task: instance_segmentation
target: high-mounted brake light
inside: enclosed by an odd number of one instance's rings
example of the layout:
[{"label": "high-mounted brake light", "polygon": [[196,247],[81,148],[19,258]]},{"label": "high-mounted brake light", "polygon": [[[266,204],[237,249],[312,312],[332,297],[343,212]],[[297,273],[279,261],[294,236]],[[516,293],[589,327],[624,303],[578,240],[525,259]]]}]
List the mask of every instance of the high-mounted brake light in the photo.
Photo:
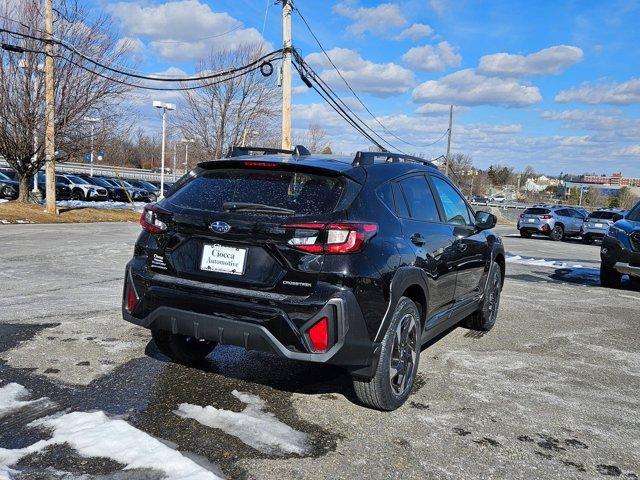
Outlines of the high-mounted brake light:
[{"label": "high-mounted brake light", "polygon": [[327,317],[323,317],[308,330],[309,339],[314,352],[319,353],[323,353],[327,351],[329,343],[329,321]]},{"label": "high-mounted brake light", "polygon": [[167,224],[158,219],[158,214],[168,214],[170,213],[158,207],[154,204],[150,204],[145,206],[140,219],[140,224],[145,231],[154,234],[161,234],[167,230]]},{"label": "high-mounted brake light", "polygon": [[249,161],[244,161],[243,164],[245,167],[252,168],[266,168],[271,169],[280,167],[278,163],[271,162]]},{"label": "high-mounted brake light", "polygon": [[289,240],[289,245],[298,250],[313,254],[349,254],[361,251],[367,242],[377,234],[378,225],[373,223],[346,222],[342,223],[304,223],[284,225],[284,228],[295,229],[294,237]]}]

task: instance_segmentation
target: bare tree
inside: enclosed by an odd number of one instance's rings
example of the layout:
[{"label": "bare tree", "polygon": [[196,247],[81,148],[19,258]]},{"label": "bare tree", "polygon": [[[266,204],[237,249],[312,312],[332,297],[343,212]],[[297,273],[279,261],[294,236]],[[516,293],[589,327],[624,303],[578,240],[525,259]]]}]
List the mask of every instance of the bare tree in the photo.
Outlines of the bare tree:
[{"label": "bare tree", "polygon": [[[27,202],[30,180],[44,164],[44,79],[40,68],[44,62],[42,32],[34,27],[42,24],[43,13],[40,0],[15,0],[0,8],[0,26],[35,38],[29,39],[4,33],[0,34],[0,41],[18,46],[32,52],[18,53],[0,50],[0,155],[15,169],[20,180],[20,201]],[[71,158],[88,151],[90,129],[82,120],[88,116],[99,116],[104,120],[97,130],[114,131],[114,121],[122,120],[122,115],[116,115],[118,99],[127,91],[127,87],[90,73],[77,65],[106,74],[104,69],[93,65],[59,45],[55,45],[56,64],[55,79],[55,142],[60,161]],[[61,0],[57,2],[58,12],[54,27],[54,37],[71,45],[80,51],[107,64],[118,63],[128,54],[126,48],[118,48],[117,38],[112,34],[108,17],[96,15],[76,0]]]},{"label": "bare tree", "polygon": [[328,149],[331,150],[331,146],[329,141],[327,131],[319,124],[314,123],[310,124],[301,141],[301,144],[305,146],[311,153],[322,153]]},{"label": "bare tree", "polygon": [[[274,131],[279,122],[275,121],[277,117],[277,91],[272,78],[262,76],[258,70],[254,72],[199,89],[184,92],[184,98],[187,108],[180,113],[180,126],[185,136],[197,139],[210,157],[219,158],[225,154],[229,147],[245,142],[267,144],[274,136]],[[227,68],[231,65],[245,65],[259,58],[263,53],[260,45],[246,45],[235,51],[212,52],[207,59],[200,61],[199,71],[219,71]]]}]

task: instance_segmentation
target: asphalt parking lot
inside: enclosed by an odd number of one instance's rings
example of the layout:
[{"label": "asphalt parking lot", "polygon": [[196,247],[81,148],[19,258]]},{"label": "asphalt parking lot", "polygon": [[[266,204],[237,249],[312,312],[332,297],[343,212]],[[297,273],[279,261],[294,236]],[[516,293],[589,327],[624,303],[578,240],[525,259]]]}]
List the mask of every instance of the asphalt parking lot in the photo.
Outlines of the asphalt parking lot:
[{"label": "asphalt parking lot", "polygon": [[[0,417],[0,479],[91,479],[163,479],[162,468],[153,470],[136,461],[124,463],[72,440],[55,442],[25,452],[11,464],[11,453],[52,437],[51,427],[30,423],[47,416],[73,412],[103,412],[109,417],[162,441],[158,448],[177,451],[199,468],[221,477],[267,479],[302,478],[530,479],[637,478],[640,472],[640,293],[627,285],[620,291],[602,289],[598,281],[599,248],[574,241],[557,243],[544,239],[520,239],[515,229],[500,227],[510,258],[497,326],[485,336],[459,328],[422,352],[418,384],[406,405],[392,414],[368,410],[355,403],[348,378],[338,369],[314,366],[229,347],[218,347],[203,368],[195,369],[168,363],[149,341],[148,332],[121,321],[120,304],[123,271],[139,227],[133,224],[97,224],[89,225],[21,225],[0,227],[0,389],[14,382],[28,389],[24,400],[36,400]],[[252,408],[276,430],[284,425],[304,436],[303,452],[251,445],[231,428],[215,428],[174,413],[184,403],[234,412]],[[265,402],[253,404],[233,391],[249,393]],[[132,446],[146,455],[149,439]]]}]

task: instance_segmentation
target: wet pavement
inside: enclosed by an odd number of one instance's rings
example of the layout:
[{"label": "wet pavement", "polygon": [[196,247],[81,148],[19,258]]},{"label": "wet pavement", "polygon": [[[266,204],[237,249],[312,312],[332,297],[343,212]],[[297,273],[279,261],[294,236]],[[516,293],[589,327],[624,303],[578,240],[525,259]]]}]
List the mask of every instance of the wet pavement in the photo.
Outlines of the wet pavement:
[{"label": "wet pavement", "polygon": [[[627,283],[619,292],[598,287],[598,247],[539,239],[521,239],[505,228],[505,247],[512,256],[565,262],[566,268],[510,263],[497,326],[487,335],[456,328],[422,353],[419,378],[412,398],[397,412],[383,413],[357,406],[348,376],[340,369],[289,361],[270,355],[221,346],[197,369],[171,363],[159,353],[145,331],[120,320],[121,277],[137,231],[136,225],[26,226],[0,227],[1,262],[4,295],[0,299],[0,388],[12,382],[25,386],[37,401],[0,418],[0,449],[19,449],[51,436],[51,432],[30,422],[63,412],[102,411],[156,438],[222,478],[600,478],[638,478],[640,451],[640,347],[640,292]],[[265,410],[290,427],[307,435],[308,448],[305,454],[266,454],[245,444],[237,437],[173,413],[182,402],[240,413],[245,405],[231,393],[235,390],[258,396],[266,402]],[[155,470],[130,468],[112,458],[83,456],[65,443],[26,456],[12,466],[14,479],[160,479],[164,474]],[[48,247],[35,249],[45,237]]]}]

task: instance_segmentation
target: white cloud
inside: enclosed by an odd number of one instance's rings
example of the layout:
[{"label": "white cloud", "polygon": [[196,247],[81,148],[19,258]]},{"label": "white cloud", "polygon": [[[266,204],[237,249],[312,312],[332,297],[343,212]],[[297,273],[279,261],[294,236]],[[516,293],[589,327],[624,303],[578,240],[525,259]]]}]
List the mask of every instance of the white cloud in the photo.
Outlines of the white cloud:
[{"label": "white cloud", "polygon": [[446,4],[446,0],[429,0],[429,3],[432,9],[439,15],[443,15],[445,11],[447,6]]},{"label": "white cloud", "polygon": [[450,106],[445,104],[428,103],[423,105],[416,109],[416,113],[423,115],[432,116],[437,116],[448,115],[450,110]]},{"label": "white cloud", "polygon": [[431,72],[441,71],[451,67],[456,67],[460,65],[462,60],[461,55],[457,53],[457,48],[453,47],[448,42],[444,41],[435,46],[428,45],[411,48],[408,52],[403,55],[402,60],[414,69]]},{"label": "white cloud", "polygon": [[404,40],[408,38],[415,42],[420,39],[425,37],[429,37],[433,35],[434,31],[429,25],[418,23],[414,23],[409,27],[405,29],[393,38],[396,40]]},{"label": "white cloud", "polygon": [[140,2],[120,2],[107,6],[108,11],[119,21],[124,32],[129,36],[143,37],[150,40],[149,44],[162,58],[182,61],[199,59],[207,56],[211,51],[234,50],[243,45],[252,44],[264,44],[264,39],[255,28],[244,28],[242,23],[225,12],[215,12],[206,4],[198,0],[178,0],[156,5],[151,5]]},{"label": "white cloud", "polygon": [[371,8],[363,7],[356,7],[354,1],[345,1],[334,6],[333,10],[340,15],[350,19],[355,22],[346,28],[351,33],[355,35],[361,35],[366,32],[370,32],[376,35],[383,35],[389,31],[389,28],[405,26],[407,22],[399,5],[388,3],[384,3]]},{"label": "white cloud", "polygon": [[613,155],[620,156],[626,156],[639,157],[640,159],[640,145],[632,145],[627,147],[617,150],[613,152]]},{"label": "white cloud", "polygon": [[139,53],[144,51],[145,47],[144,43],[138,38],[124,37],[119,39],[116,43],[115,49],[118,51],[122,51],[130,53]]},{"label": "white cloud", "polygon": [[[358,52],[344,48],[335,48],[327,52],[344,77],[358,93],[362,92],[381,97],[387,97],[404,93],[414,85],[415,78],[413,72],[395,63],[378,64],[362,58]],[[313,65],[321,67],[325,70],[320,74],[324,80],[337,89],[344,90],[345,86],[337,72],[331,66],[324,54],[320,53],[314,53],[306,56],[306,61]]]},{"label": "white cloud", "polygon": [[498,53],[481,57],[478,69],[478,72],[483,74],[516,77],[532,75],[540,75],[559,74],[571,66],[583,60],[584,56],[583,51],[578,47],[563,45],[559,45],[544,49],[526,56],[506,53]]},{"label": "white cloud", "polygon": [[625,105],[636,104],[640,103],[640,78],[633,78],[627,81],[619,83],[584,83],[577,87],[573,87],[567,90],[562,91],[555,96],[555,101],[560,103],[575,102],[590,104],[602,104]]},{"label": "white cloud", "polygon": [[472,106],[477,105],[495,105],[509,107],[524,107],[538,103],[543,99],[537,87],[520,84],[517,80],[483,76],[478,74],[471,69],[467,69],[450,74],[438,80],[433,80],[425,82],[413,90],[413,100],[418,103],[437,103]]}]

